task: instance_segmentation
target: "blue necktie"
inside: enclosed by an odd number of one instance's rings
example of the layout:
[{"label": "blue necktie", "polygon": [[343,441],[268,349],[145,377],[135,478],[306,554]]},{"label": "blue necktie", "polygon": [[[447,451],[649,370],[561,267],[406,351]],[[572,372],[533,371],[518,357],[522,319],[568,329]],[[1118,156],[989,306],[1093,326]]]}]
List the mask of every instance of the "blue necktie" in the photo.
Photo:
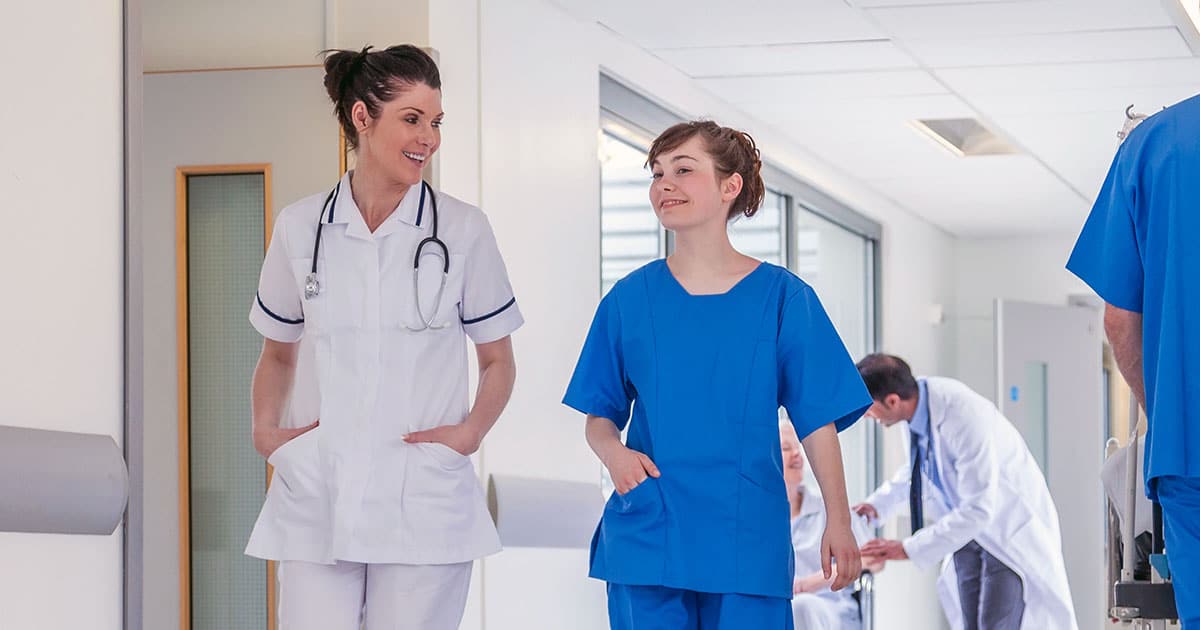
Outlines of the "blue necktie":
[{"label": "blue necktie", "polygon": [[909,499],[911,520],[911,532],[915,533],[921,529],[924,523],[923,512],[923,499],[922,495],[923,485],[921,462],[921,449],[919,444],[920,436],[914,433],[910,433],[911,451],[911,457],[913,465],[910,483],[910,495]]}]

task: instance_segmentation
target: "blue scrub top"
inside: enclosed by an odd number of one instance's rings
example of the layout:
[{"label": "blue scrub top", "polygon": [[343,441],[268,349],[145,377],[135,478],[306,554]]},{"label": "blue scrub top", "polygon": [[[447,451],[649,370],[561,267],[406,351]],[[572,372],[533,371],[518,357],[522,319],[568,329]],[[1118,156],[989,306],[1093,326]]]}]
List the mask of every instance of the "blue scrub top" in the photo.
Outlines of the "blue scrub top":
[{"label": "blue scrub top", "polygon": [[1153,479],[1163,476],[1200,476],[1200,413],[1196,408],[1200,385],[1200,371],[1195,362],[1200,355],[1200,253],[1196,239],[1200,231],[1200,97],[1193,97],[1148,118],[1130,134],[1118,151],[1103,186],[1066,267],[1092,287],[1108,304],[1143,314],[1144,373],[1149,421],[1144,464],[1148,495],[1154,498]]},{"label": "blue scrub top", "polygon": [[659,479],[650,478],[624,495],[612,494],[592,542],[590,575],[616,584],[663,586],[712,593],[734,593],[791,598],[793,573],[789,509],[783,478],[778,424],[780,407],[785,407],[801,439],[827,423],[844,430],[861,417],[872,401],[851,359],[811,287],[785,269],[765,262],[723,295],[690,295],[676,280],[663,260],[654,261],[619,281],[600,303],[563,403],[583,413],[608,418],[623,429],[628,425],[627,447],[647,454],[662,472]]}]

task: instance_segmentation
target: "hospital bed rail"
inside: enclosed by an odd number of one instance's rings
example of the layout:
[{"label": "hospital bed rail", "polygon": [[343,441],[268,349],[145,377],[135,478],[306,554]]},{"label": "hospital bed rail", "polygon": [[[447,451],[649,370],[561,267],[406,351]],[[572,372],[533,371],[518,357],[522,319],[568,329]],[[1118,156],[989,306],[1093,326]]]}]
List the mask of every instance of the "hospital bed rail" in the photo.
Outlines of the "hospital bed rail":
[{"label": "hospital bed rail", "polygon": [[[1169,567],[1164,551],[1161,510],[1157,503],[1153,504],[1153,521],[1146,553],[1149,566],[1146,575],[1140,575],[1138,547],[1139,533],[1136,529],[1137,498],[1141,488],[1137,481],[1137,471],[1142,462],[1138,447],[1138,428],[1140,413],[1136,397],[1131,395],[1129,414],[1130,435],[1126,460],[1126,481],[1124,491],[1124,506],[1118,506],[1110,499],[1106,499],[1106,559],[1108,583],[1113,585],[1108,594],[1108,612],[1111,618],[1140,630],[1158,630],[1166,627],[1166,621],[1177,622],[1178,617]],[[1106,450],[1109,458],[1117,451],[1115,441],[1111,439]]]}]

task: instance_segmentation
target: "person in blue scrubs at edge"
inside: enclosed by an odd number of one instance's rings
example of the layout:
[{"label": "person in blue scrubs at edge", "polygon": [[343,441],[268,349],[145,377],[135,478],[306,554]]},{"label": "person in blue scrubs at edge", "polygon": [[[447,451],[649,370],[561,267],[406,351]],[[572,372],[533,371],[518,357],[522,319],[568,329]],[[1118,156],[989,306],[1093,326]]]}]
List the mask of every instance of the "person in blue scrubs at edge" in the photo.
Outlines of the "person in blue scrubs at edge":
[{"label": "person in blue scrubs at edge", "polygon": [[[754,216],[764,196],[760,156],[750,135],[706,121],[681,123],[667,130],[653,142],[646,161],[654,176],[648,196],[662,225],[675,234],[675,252],[629,273],[600,302],[563,402],[586,415],[586,439],[612,477],[617,492],[609,499],[592,542],[589,576],[607,581],[609,618],[613,630],[792,629],[793,574],[789,506],[783,475],[778,424],[780,406],[787,409],[820,486],[829,518],[821,544],[822,566],[835,591],[847,586],[860,574],[860,554],[851,527],[837,432],[855,423],[872,403],[864,384],[813,289],[786,269],[742,255],[731,246],[726,226],[731,219]],[[628,427],[627,444],[621,442],[620,431]]]},{"label": "person in blue scrubs at edge", "polygon": [[1164,520],[1164,536],[1180,620],[1186,630],[1200,629],[1200,486],[1200,369],[1193,363],[1200,354],[1200,253],[1195,240],[1200,231],[1200,99],[1197,95],[1148,118],[1130,133],[1118,152],[1066,267],[1092,287],[1106,302],[1104,323],[1119,369],[1148,413],[1144,468],[1148,496],[1162,505]]}]

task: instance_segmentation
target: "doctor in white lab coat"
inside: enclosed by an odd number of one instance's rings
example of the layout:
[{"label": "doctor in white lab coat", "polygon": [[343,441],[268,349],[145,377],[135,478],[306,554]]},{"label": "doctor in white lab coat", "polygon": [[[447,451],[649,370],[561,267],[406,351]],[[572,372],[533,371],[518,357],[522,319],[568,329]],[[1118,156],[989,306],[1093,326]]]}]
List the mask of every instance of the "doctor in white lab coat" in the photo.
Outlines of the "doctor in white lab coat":
[{"label": "doctor in white lab coat", "polygon": [[[906,363],[897,357],[877,354],[863,358],[858,367],[875,402],[867,413],[886,427],[903,422],[909,424],[911,443],[909,463],[854,510],[872,519],[884,518],[907,502],[914,517],[914,534],[902,541],[874,540],[863,547],[864,556],[879,556],[889,560],[910,559],[922,568],[943,562],[938,593],[952,628],[968,630],[1077,630],[1062,552],[1058,515],[1041,472],[1018,431],[991,402],[958,381],[946,378],[915,379]],[[926,526],[919,519],[926,506],[943,516]]]}]

